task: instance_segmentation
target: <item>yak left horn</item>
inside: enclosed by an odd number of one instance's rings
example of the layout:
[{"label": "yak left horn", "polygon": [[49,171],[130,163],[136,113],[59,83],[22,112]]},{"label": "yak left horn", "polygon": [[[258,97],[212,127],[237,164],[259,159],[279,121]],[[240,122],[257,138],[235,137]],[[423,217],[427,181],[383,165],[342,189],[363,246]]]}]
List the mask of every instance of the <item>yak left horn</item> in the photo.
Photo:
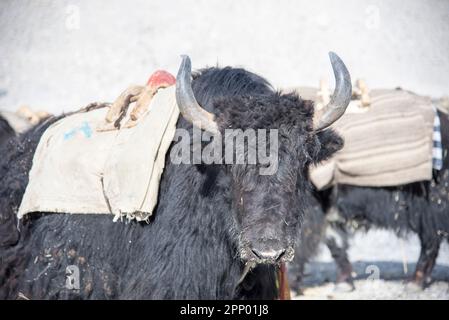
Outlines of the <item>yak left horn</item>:
[{"label": "yak left horn", "polygon": [[330,126],[342,116],[350,102],[352,93],[352,88],[350,75],[345,65],[338,55],[333,52],[328,52],[334,73],[335,79],[335,87],[334,92],[329,103],[316,113],[314,124],[314,131],[320,131]]},{"label": "yak left horn", "polygon": [[201,129],[213,134],[217,134],[219,131],[218,126],[215,120],[215,115],[207,111],[200,106],[195,97],[191,84],[191,63],[190,58],[186,55],[182,55],[182,61],[176,79],[176,98],[177,104],[182,115],[186,120]]}]

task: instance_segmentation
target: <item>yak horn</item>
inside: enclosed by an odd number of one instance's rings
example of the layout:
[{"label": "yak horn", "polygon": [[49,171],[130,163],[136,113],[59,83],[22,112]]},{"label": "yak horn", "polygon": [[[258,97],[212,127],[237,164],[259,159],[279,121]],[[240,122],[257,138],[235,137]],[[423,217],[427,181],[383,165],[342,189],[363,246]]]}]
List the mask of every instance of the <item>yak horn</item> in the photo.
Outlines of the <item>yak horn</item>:
[{"label": "yak horn", "polygon": [[320,131],[328,127],[340,118],[344,113],[351,99],[352,92],[352,88],[350,75],[345,65],[338,55],[333,52],[328,52],[334,73],[335,79],[335,89],[330,101],[324,108],[317,113],[314,127],[314,131]]},{"label": "yak horn", "polygon": [[210,133],[215,134],[219,132],[218,126],[215,120],[215,115],[203,109],[197,101],[194,95],[191,84],[191,63],[190,58],[186,55],[182,55],[182,61],[176,79],[176,98],[177,104],[182,115],[186,120],[197,127]]}]

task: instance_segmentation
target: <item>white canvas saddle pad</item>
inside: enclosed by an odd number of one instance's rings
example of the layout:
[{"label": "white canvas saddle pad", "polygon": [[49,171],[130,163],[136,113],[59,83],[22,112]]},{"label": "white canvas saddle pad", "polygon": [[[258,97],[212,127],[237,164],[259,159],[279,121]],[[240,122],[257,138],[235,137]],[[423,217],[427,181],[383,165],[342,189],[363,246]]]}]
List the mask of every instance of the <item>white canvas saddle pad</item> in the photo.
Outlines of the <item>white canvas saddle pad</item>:
[{"label": "white canvas saddle pad", "polygon": [[29,181],[18,212],[19,220],[26,214],[34,212],[44,212],[81,214],[114,214],[116,219],[122,216],[140,221],[148,219],[157,202],[160,178],[164,168],[166,153],[173,139],[179,114],[175,98],[175,85],[165,89],[160,89],[151,102],[147,112],[139,118],[139,122],[135,127],[109,131],[96,131],[104,122],[108,108],[97,109],[86,113],[78,113],[64,118],[50,126],[42,136],[35,153],[32,167],[29,174]]}]

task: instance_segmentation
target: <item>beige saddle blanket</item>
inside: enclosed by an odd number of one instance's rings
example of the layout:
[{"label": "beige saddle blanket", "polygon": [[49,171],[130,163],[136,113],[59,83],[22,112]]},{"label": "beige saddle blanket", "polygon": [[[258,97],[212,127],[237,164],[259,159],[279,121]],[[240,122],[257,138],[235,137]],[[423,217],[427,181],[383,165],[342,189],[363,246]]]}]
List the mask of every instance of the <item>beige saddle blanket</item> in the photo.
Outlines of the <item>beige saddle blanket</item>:
[{"label": "beige saddle blanket", "polygon": [[123,217],[140,221],[148,219],[157,203],[160,178],[165,164],[165,156],[174,136],[179,113],[175,98],[175,85],[164,89],[160,89],[151,101],[147,112],[139,118],[136,127],[105,131],[98,130],[104,123],[108,108],[98,109],[84,113],[76,113],[59,120],[48,128],[42,136],[35,153],[27,187],[18,212],[19,219],[28,213],[37,212],[104,214],[113,214],[115,219]]},{"label": "beige saddle blanket", "polygon": [[[402,90],[372,90],[370,94],[370,106],[363,106],[356,101],[352,102],[344,116],[332,126],[341,134],[345,141],[344,148],[328,161],[310,169],[311,180],[318,189],[322,189],[337,183],[361,186],[379,187],[400,185],[425,180],[430,180],[432,176],[433,123],[435,115],[430,98],[421,96]],[[305,97],[316,101],[317,91],[307,87],[305,90],[297,89],[301,95],[303,90]]]}]

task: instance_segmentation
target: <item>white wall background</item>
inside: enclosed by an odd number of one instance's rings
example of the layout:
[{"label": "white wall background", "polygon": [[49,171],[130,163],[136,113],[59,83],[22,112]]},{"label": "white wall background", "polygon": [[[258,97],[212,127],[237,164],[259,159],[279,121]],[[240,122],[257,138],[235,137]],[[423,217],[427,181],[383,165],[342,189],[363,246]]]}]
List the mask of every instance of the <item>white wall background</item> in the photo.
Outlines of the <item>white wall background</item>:
[{"label": "white wall background", "polygon": [[92,101],[111,101],[127,86],[134,83],[143,83],[155,69],[165,68],[175,74],[180,61],[179,54],[188,52],[196,68],[217,64],[243,66],[264,76],[276,86],[317,85],[320,77],[332,77],[326,51],[332,50],[338,53],[350,68],[353,78],[364,77],[371,87],[400,87],[435,96],[449,94],[449,0],[365,0],[264,1],[256,0],[235,1],[190,0],[186,1],[156,0],[73,0],[69,1],[29,0],[0,0],[0,108],[13,110],[23,104],[57,113],[78,108]]}]

